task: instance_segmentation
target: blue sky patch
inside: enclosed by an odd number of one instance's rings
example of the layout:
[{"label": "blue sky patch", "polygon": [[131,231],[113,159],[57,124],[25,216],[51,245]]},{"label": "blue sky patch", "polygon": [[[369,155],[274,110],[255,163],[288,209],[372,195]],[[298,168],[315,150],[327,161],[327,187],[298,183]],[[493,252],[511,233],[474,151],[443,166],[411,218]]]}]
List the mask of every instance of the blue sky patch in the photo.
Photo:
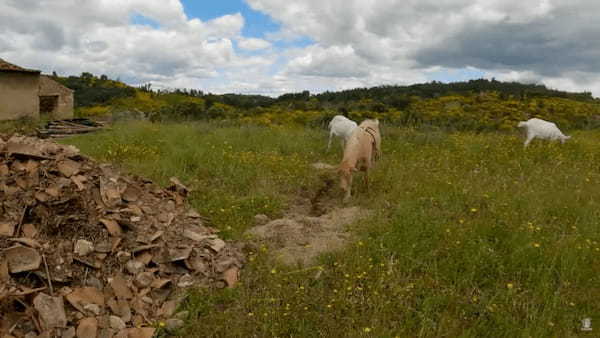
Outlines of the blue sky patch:
[{"label": "blue sky patch", "polygon": [[181,0],[184,10],[189,18],[197,18],[203,21],[206,21],[230,14],[240,13],[244,17],[245,23],[241,34],[246,37],[264,38],[265,33],[278,31],[282,27],[268,16],[251,8],[242,0],[221,0],[217,1],[203,0],[199,1],[195,0]]},{"label": "blue sky patch", "polygon": [[445,83],[453,82],[466,81],[473,79],[485,78],[486,73],[477,69],[467,68],[465,69],[444,69],[426,74],[428,81],[437,81]]},{"label": "blue sky patch", "polygon": [[160,28],[160,24],[156,21],[141,14],[138,13],[134,14],[130,17],[130,22],[136,25],[142,25],[151,27],[155,29],[159,29]]}]

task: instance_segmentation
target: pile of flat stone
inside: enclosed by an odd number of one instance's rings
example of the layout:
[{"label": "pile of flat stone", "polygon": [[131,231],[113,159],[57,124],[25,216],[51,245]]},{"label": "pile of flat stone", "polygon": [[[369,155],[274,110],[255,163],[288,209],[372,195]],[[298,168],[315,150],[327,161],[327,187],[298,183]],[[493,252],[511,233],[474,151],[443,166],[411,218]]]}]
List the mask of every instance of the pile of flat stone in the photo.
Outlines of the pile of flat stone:
[{"label": "pile of flat stone", "polygon": [[177,313],[177,307],[184,294],[181,290],[193,286],[229,288],[236,283],[244,258],[239,246],[220,239],[207,220],[184,204],[189,189],[176,178],[171,178],[171,186],[165,189],[144,178],[122,174],[110,165],[100,164],[80,154],[78,149],[33,137],[0,135],[0,337],[152,337],[160,322],[174,329],[182,324],[186,313]]},{"label": "pile of flat stone", "polygon": [[105,127],[105,123],[84,118],[72,119],[56,120],[47,122],[44,128],[37,129],[37,136],[44,138],[59,138],[71,136],[75,134],[82,134],[89,133],[103,129]]}]

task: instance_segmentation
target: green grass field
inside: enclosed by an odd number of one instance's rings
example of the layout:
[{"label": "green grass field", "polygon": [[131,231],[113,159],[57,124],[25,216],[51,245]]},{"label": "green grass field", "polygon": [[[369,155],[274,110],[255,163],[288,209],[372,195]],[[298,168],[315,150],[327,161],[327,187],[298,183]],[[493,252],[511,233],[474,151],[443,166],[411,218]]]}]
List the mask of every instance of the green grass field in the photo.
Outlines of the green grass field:
[{"label": "green grass field", "polygon": [[[517,134],[485,134],[428,132],[382,126],[384,156],[371,174],[371,192],[366,192],[361,180],[354,180],[357,194],[349,204],[372,210],[369,218],[349,226],[356,239],[343,251],[324,255],[315,267],[281,266],[270,262],[268,246],[249,252],[249,264],[243,269],[240,283],[234,289],[193,291],[184,306],[191,314],[180,336],[214,337],[563,337],[587,335],[579,329],[583,318],[590,317],[600,331],[600,231],[600,131],[573,132],[573,139],[563,145],[536,141],[525,151]],[[162,124],[136,123],[116,126],[110,131],[65,140],[98,160],[117,163],[128,170],[164,184],[174,175],[194,189],[188,203],[210,217],[226,238],[244,240],[243,232],[253,225],[253,215],[263,213],[273,218],[282,215],[299,191],[314,190],[319,184],[319,174],[309,164],[318,161],[334,164],[342,158],[338,145],[326,154],[327,131],[290,127],[223,126],[212,123],[192,124]]]}]

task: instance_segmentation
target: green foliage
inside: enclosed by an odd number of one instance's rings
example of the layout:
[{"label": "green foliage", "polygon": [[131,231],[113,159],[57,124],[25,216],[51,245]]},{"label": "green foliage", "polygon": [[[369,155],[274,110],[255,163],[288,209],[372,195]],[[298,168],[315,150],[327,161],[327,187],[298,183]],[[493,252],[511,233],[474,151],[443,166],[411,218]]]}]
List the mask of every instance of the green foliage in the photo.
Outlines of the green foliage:
[{"label": "green foliage", "polygon": [[75,115],[78,117],[92,117],[105,116],[110,114],[111,110],[111,108],[107,106],[92,106],[90,107],[80,107],[75,109]]},{"label": "green foliage", "polygon": [[80,77],[70,76],[65,78],[57,77],[54,79],[67,87],[74,90],[74,104],[76,108],[81,107],[87,107],[97,105],[105,105],[115,99],[135,96],[135,89],[124,84],[118,81],[110,80],[104,74],[99,78],[89,73],[83,72]]},{"label": "green foliage", "polygon": [[48,121],[34,119],[27,117],[26,117],[15,120],[0,121],[0,134],[11,134],[16,133],[28,135],[35,134],[37,128],[41,127],[41,126]]}]

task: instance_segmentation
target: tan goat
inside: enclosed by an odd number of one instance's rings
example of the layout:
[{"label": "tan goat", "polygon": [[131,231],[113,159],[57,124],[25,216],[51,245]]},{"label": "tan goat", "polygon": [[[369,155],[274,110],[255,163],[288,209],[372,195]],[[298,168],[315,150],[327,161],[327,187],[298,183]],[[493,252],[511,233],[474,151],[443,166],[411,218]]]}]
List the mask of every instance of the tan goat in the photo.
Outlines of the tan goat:
[{"label": "tan goat", "polygon": [[343,159],[339,166],[338,171],[340,175],[340,185],[345,194],[343,199],[345,203],[351,197],[352,173],[360,170],[365,172],[364,180],[368,190],[368,171],[372,166],[375,160],[381,156],[381,138],[379,128],[379,120],[365,120],[355,129],[349,138],[345,146]]}]

